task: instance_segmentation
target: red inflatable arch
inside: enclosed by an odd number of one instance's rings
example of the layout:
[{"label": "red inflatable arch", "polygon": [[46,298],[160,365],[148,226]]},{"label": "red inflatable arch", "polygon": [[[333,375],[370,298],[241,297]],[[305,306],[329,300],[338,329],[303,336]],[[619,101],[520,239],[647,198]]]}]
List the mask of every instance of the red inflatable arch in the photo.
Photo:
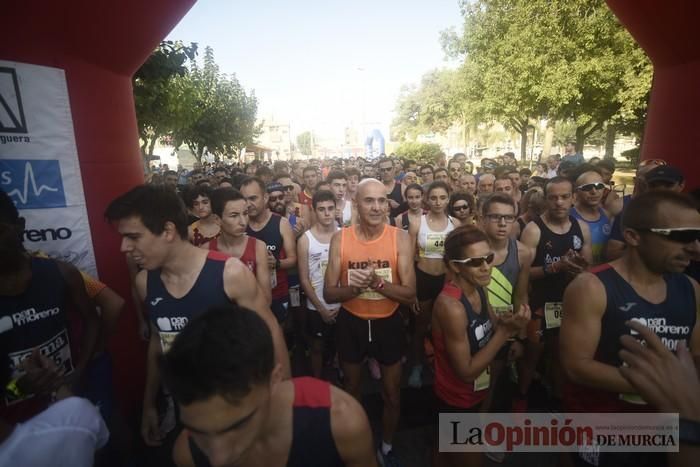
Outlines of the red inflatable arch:
[{"label": "red inflatable arch", "polygon": [[[195,0],[102,0],[80,1],[23,0],[16,2],[5,2],[2,8],[2,27],[0,31],[0,59],[61,68],[65,71],[91,232],[100,278],[124,297],[130,297],[128,278],[124,257],[119,252],[119,236],[103,221],[103,213],[109,201],[119,194],[143,181],[131,80],[132,76],[158,44],[194,4]],[[130,307],[124,313],[117,336],[110,347],[115,360],[115,381],[123,408],[129,411],[142,397],[145,345],[137,340],[134,310]]]},{"label": "red inflatable arch", "polygon": [[700,44],[697,37],[697,26],[700,21],[700,3],[695,0],[670,0],[663,2],[652,0],[607,0],[608,5],[649,56],[654,66],[654,79],[641,153],[642,159],[661,158],[682,169],[686,177],[686,188],[693,189],[700,187],[700,174],[697,156],[693,155],[700,127]]}]

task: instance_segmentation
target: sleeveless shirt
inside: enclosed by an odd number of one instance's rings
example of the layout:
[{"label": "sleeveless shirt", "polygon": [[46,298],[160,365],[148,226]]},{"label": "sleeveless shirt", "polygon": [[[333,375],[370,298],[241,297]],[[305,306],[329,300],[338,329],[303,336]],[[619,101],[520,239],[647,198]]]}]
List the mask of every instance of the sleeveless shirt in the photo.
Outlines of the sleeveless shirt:
[{"label": "sleeveless shirt", "polygon": [[599,207],[599,218],[595,221],[589,221],[582,217],[575,207],[572,207],[571,211],[571,215],[587,224],[591,233],[591,246],[592,250],[593,264],[599,264],[604,261],[605,249],[606,246],[611,234],[611,224],[609,218],[603,209]]},{"label": "sleeveless shirt", "polygon": [[[248,235],[245,248],[242,255],[238,259],[248,267],[250,271],[254,274],[256,273],[256,248],[255,248],[257,239]],[[209,250],[219,251],[218,246],[218,238],[215,238],[209,242]]]},{"label": "sleeveless shirt", "polygon": [[446,228],[441,231],[434,231],[430,229],[427,218],[427,214],[423,214],[420,219],[420,225],[417,240],[419,251],[419,256],[424,258],[437,259],[442,259],[444,255],[444,243],[447,236],[455,227],[452,220],[448,215]]},{"label": "sleeveless shirt", "polygon": [[[280,260],[286,258],[286,254],[280,229],[281,216],[277,214],[272,213],[270,218],[264,227],[258,231],[253,230],[249,224],[246,230],[247,235],[263,241],[266,245],[268,251],[272,253],[275,258]],[[284,269],[278,269],[272,268],[271,273],[275,275],[272,284],[272,299],[281,300],[285,299],[289,293],[288,272]]]},{"label": "sleeveless shirt", "polygon": [[[331,304],[326,303],[323,297],[324,278],[328,260],[330,243],[322,243],[317,240],[309,229],[304,234],[307,238],[309,243],[308,250],[308,259],[309,279],[314,290],[319,300],[326,309],[331,310],[337,309],[341,306],[337,303]],[[307,299],[307,309],[316,310],[311,300]]]},{"label": "sleeveless shirt", "polygon": [[508,239],[507,254],[506,258],[502,264],[492,267],[491,274],[491,281],[487,287],[489,302],[492,307],[504,307],[513,304],[513,294],[520,268],[518,253],[517,239]]}]

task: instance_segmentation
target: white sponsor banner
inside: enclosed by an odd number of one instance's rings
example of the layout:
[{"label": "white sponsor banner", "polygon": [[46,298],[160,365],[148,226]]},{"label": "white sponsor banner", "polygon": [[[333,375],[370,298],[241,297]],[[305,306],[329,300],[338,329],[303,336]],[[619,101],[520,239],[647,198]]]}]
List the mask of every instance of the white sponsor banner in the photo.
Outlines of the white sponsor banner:
[{"label": "white sponsor banner", "polygon": [[85,272],[97,275],[93,246],[90,232],[65,75],[63,69],[0,60],[0,189],[8,193],[26,220],[24,243],[28,250],[41,250],[53,257],[69,261]]},{"label": "white sponsor banner", "polygon": [[601,452],[679,452],[679,418],[678,413],[495,413],[439,413],[439,451],[444,452],[470,452],[489,451],[512,452],[576,452],[594,455]]}]

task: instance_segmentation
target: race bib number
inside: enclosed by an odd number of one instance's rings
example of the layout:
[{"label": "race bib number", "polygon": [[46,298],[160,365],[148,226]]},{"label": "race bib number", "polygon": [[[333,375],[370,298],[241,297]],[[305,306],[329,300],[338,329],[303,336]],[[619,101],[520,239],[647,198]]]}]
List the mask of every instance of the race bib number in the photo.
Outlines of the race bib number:
[{"label": "race bib number", "polygon": [[547,302],[544,307],[545,317],[546,329],[550,329],[559,328],[561,325],[561,320],[563,315],[562,304],[561,302]]},{"label": "race bib number", "polygon": [[171,347],[176,337],[180,333],[176,332],[159,331],[159,335],[162,349],[163,353],[167,353]]},{"label": "race bib number", "polygon": [[428,254],[433,254],[444,255],[444,244],[446,235],[442,233],[438,234],[432,233],[427,234],[425,253]]},{"label": "race bib number", "polygon": [[[63,370],[65,375],[71,374],[74,370],[68,332],[64,329],[51,338],[38,346],[41,355],[54,361],[57,367]],[[32,354],[33,347],[8,354],[10,361],[13,377],[18,378],[25,373],[21,368],[22,362]],[[7,406],[33,397],[31,393],[21,398],[17,398],[7,393],[5,400]]]},{"label": "race bib number", "polygon": [[297,287],[291,287],[293,288],[289,288],[290,302],[291,306],[294,307],[299,307],[300,305],[300,289]]},{"label": "race bib number", "polygon": [[513,306],[511,303],[510,305],[496,306],[492,306],[492,308],[494,312],[497,316],[501,316],[511,314],[513,313]]},{"label": "race bib number", "polygon": [[474,382],[474,391],[476,392],[485,390],[489,388],[490,384],[490,367],[487,367],[479,376]]},{"label": "race bib number", "polygon": [[[386,298],[381,294],[377,292],[370,289],[365,289],[357,298],[368,300],[380,300]],[[374,270],[375,274],[386,282],[391,283],[392,281],[392,268],[380,268]]]}]

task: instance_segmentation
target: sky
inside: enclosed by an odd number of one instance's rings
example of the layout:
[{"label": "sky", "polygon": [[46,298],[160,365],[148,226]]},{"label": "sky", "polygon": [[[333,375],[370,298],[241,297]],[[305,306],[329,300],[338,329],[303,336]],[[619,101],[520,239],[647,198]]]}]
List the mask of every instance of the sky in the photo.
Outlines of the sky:
[{"label": "sky", "polygon": [[206,45],[211,46],[222,73],[235,74],[246,90],[254,89],[258,100],[258,114],[260,118],[290,122],[292,135],[313,129],[317,134],[332,137],[341,135],[346,126],[388,128],[401,86],[418,82],[423,74],[433,69],[455,65],[447,62],[439,42],[440,31],[453,27],[459,28],[462,23],[457,0],[355,0],[351,1],[315,0],[245,2],[238,0],[199,0],[166,39],[199,43],[201,56]]}]

